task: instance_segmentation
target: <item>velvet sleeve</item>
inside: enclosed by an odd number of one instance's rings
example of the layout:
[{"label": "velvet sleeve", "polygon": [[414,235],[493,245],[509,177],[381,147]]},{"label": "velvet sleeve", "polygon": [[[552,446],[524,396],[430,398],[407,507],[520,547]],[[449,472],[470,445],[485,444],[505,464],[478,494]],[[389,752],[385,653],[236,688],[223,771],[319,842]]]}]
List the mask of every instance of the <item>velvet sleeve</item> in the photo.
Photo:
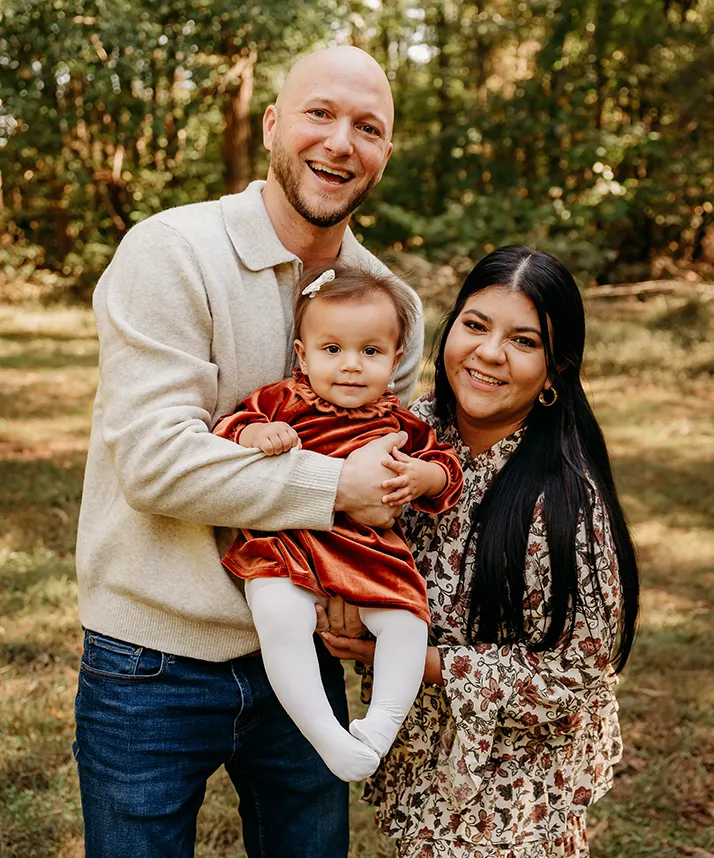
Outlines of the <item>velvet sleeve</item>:
[{"label": "velvet sleeve", "polygon": [[212,430],[214,435],[239,443],[239,436],[243,429],[250,424],[257,423],[265,424],[278,421],[289,422],[290,406],[293,397],[291,389],[285,381],[263,386],[252,393],[238,405],[235,413],[222,417]]},{"label": "velvet sleeve", "polygon": [[438,464],[444,469],[447,479],[443,489],[437,496],[423,496],[410,502],[415,509],[428,514],[439,514],[455,505],[460,496],[463,488],[463,473],[457,454],[451,445],[439,442],[433,429],[425,422],[410,412],[400,410],[399,415],[402,430],[408,433],[408,441],[401,451],[411,457]]}]

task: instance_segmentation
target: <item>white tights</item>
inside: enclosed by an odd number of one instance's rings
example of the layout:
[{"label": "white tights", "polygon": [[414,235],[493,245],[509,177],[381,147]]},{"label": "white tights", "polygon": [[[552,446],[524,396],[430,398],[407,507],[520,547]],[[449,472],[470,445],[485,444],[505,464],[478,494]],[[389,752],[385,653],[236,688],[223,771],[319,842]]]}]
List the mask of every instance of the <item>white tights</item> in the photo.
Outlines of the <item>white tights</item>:
[{"label": "white tights", "polygon": [[246,580],[246,596],[259,637],[266,673],[279,701],[334,774],[345,781],[359,781],[372,774],[391,745],[418,692],[423,676],[427,643],[427,624],[410,612],[400,609],[359,608],[362,623],[377,637],[374,660],[374,680],[371,704],[364,719],[353,720],[347,733],[334,716],[322,684],[317,656],[312,638],[316,625],[315,603],[320,597],[284,578]]}]

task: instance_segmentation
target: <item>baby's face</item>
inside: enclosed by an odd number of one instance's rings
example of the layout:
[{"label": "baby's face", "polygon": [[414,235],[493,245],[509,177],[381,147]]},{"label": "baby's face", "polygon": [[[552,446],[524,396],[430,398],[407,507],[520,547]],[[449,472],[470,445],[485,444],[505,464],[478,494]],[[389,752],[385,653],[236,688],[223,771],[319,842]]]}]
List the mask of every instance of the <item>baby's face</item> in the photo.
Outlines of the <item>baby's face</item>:
[{"label": "baby's face", "polygon": [[301,339],[294,341],[302,371],[309,377],[311,387],[322,399],[344,408],[356,408],[376,400],[385,392],[393,371],[402,353],[399,347],[399,325],[396,311],[392,302],[387,296],[376,294],[364,299],[329,301],[316,297],[309,300],[302,322]]}]

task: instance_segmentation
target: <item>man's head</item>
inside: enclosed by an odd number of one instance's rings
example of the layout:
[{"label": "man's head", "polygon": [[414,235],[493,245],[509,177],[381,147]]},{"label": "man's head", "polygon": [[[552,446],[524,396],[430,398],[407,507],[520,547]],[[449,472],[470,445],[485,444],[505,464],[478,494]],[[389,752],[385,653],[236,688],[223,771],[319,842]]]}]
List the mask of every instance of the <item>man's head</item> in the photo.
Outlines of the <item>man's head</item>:
[{"label": "man's head", "polygon": [[267,108],[263,122],[265,147],[272,153],[267,185],[272,190],[279,188],[288,204],[306,221],[320,227],[331,227],[346,219],[369,195],[381,177],[392,149],[393,102],[386,75],[373,58],[358,48],[344,46],[327,49],[305,57],[293,66],[275,103]]}]

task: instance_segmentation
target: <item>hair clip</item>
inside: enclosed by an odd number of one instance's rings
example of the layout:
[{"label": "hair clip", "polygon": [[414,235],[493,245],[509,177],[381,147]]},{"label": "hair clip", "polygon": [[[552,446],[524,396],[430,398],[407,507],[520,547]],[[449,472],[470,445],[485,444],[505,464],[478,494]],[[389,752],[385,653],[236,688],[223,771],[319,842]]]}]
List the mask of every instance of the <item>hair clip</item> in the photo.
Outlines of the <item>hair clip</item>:
[{"label": "hair clip", "polygon": [[302,290],[302,295],[313,299],[323,285],[335,279],[335,273],[334,269],[328,269]]}]

